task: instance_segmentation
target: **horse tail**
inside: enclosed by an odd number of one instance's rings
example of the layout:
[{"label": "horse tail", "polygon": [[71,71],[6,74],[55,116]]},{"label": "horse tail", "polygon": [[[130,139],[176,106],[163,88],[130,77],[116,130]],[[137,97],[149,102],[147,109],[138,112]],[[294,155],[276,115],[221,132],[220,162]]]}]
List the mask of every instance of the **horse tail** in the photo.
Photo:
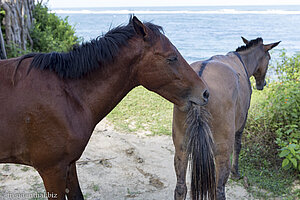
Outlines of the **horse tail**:
[{"label": "horse tail", "polygon": [[214,154],[213,152],[214,144],[213,138],[209,123],[210,118],[210,114],[204,107],[196,106],[192,106],[189,111],[187,116],[186,123],[186,135],[185,142],[187,150],[187,154],[189,158],[190,162],[191,176],[191,196],[193,200],[200,200],[207,199],[212,200],[216,199],[216,186]]}]

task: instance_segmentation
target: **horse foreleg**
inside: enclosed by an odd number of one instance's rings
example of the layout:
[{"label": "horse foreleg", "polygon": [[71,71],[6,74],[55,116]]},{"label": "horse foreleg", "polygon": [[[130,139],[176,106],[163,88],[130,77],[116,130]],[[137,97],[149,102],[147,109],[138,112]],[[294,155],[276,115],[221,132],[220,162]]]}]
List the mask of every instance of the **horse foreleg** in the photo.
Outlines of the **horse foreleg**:
[{"label": "horse foreleg", "polygon": [[76,168],[76,163],[74,162],[70,165],[67,178],[67,189],[66,193],[69,200],[84,200],[83,195],[81,191],[78,179]]},{"label": "horse foreleg", "polygon": [[67,170],[67,166],[57,166],[52,168],[44,169],[39,169],[38,171],[42,178],[44,183],[45,188],[47,193],[46,193],[49,200],[65,200],[66,190]]}]

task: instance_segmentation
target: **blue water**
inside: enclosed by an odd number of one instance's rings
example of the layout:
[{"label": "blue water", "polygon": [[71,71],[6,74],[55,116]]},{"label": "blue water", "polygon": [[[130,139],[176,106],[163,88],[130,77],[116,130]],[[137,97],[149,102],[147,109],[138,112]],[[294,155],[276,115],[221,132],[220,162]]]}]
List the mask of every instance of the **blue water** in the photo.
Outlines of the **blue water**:
[{"label": "blue water", "polygon": [[63,18],[69,16],[69,22],[76,27],[76,35],[83,37],[86,42],[106,32],[111,28],[121,24],[126,24],[129,18],[129,14],[134,13],[141,21],[150,21],[163,27],[166,35],[177,48],[189,63],[199,60],[205,59],[217,54],[225,54],[230,51],[234,50],[239,46],[243,45],[242,41],[240,37],[243,36],[249,40],[259,37],[263,38],[265,44],[273,42],[282,41],[278,47],[272,53],[274,58],[278,57],[280,49],[286,49],[290,56],[300,51],[300,6],[249,6],[219,7],[213,6],[211,7],[149,7],[145,8],[141,7],[135,8],[88,8],[80,9],[76,8],[60,9],[58,8],[51,10]]}]

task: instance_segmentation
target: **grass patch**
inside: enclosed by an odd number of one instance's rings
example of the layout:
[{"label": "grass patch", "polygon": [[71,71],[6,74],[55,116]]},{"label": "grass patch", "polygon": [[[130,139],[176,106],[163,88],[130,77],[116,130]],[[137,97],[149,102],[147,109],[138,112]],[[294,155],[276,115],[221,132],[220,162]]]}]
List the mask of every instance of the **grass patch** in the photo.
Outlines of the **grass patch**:
[{"label": "grass patch", "polygon": [[100,189],[99,185],[98,185],[93,182],[91,185],[92,188],[94,192],[96,192],[100,190]]},{"label": "grass patch", "polygon": [[20,169],[24,172],[27,172],[30,168],[26,166],[25,166],[22,168]]},{"label": "grass patch", "polygon": [[146,131],[150,134],[160,135],[164,134],[171,135],[172,117],[172,111],[173,105],[169,102],[158,95],[152,92],[151,92],[140,86],[132,90],[114,109],[107,117],[108,120],[114,124],[116,128],[124,131],[131,132],[141,132]]},{"label": "grass patch", "polygon": [[240,159],[240,171],[242,175],[247,177],[250,185],[249,191],[257,198],[262,199],[268,199],[278,197],[282,199],[295,199],[299,198],[299,191],[293,191],[293,185],[297,179],[297,175],[294,171],[290,170],[289,171],[282,169],[280,165],[274,165],[269,161],[266,160],[259,156],[259,154],[254,154],[247,149],[243,148],[241,152]]},{"label": "grass patch", "polygon": [[129,198],[134,198],[138,196],[140,193],[141,195],[141,192],[135,191],[130,191],[129,187],[128,189],[127,187],[127,193],[126,197]]},{"label": "grass patch", "polygon": [[10,166],[6,164],[7,165],[4,165],[2,169],[4,169],[2,170],[7,172],[10,171]]},{"label": "grass patch", "polygon": [[249,191],[257,198],[262,199],[278,198],[287,200],[299,198],[299,191],[295,191],[293,188],[294,183],[299,179],[299,174],[292,170],[284,170],[281,166],[282,159],[278,155],[278,146],[275,141],[276,139],[276,134],[268,129],[269,124],[269,120],[260,120],[260,117],[265,115],[264,111],[259,107],[266,99],[266,93],[268,89],[267,87],[264,91],[260,91],[254,90],[251,99],[251,105],[249,110],[247,123],[243,135],[242,143],[243,147],[240,156],[240,171],[242,175],[247,177],[250,185]]},{"label": "grass patch", "polygon": [[45,195],[44,187],[43,183],[38,182],[38,177],[33,178],[35,179],[33,184],[32,184],[30,189],[31,193],[34,197],[33,197],[29,200],[43,200],[47,199],[42,197]]},{"label": "grass patch", "polygon": [[84,199],[90,199],[88,198],[92,195],[90,193],[86,193],[83,195]]}]

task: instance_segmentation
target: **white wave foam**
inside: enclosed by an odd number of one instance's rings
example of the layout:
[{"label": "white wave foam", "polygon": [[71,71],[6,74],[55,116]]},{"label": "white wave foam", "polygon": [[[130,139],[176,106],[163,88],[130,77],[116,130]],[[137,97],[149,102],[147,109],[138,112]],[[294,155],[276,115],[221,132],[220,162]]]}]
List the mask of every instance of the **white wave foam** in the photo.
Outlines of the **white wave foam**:
[{"label": "white wave foam", "polygon": [[60,9],[58,10],[54,10],[50,11],[53,13],[62,14],[134,14],[186,14],[269,14],[290,15],[300,15],[300,11],[296,10],[295,11],[285,10],[261,10],[263,11],[255,10],[248,10],[250,11],[244,10],[226,9],[201,11],[179,10],[170,11],[164,10],[157,10],[159,11],[153,10],[68,10]]}]

